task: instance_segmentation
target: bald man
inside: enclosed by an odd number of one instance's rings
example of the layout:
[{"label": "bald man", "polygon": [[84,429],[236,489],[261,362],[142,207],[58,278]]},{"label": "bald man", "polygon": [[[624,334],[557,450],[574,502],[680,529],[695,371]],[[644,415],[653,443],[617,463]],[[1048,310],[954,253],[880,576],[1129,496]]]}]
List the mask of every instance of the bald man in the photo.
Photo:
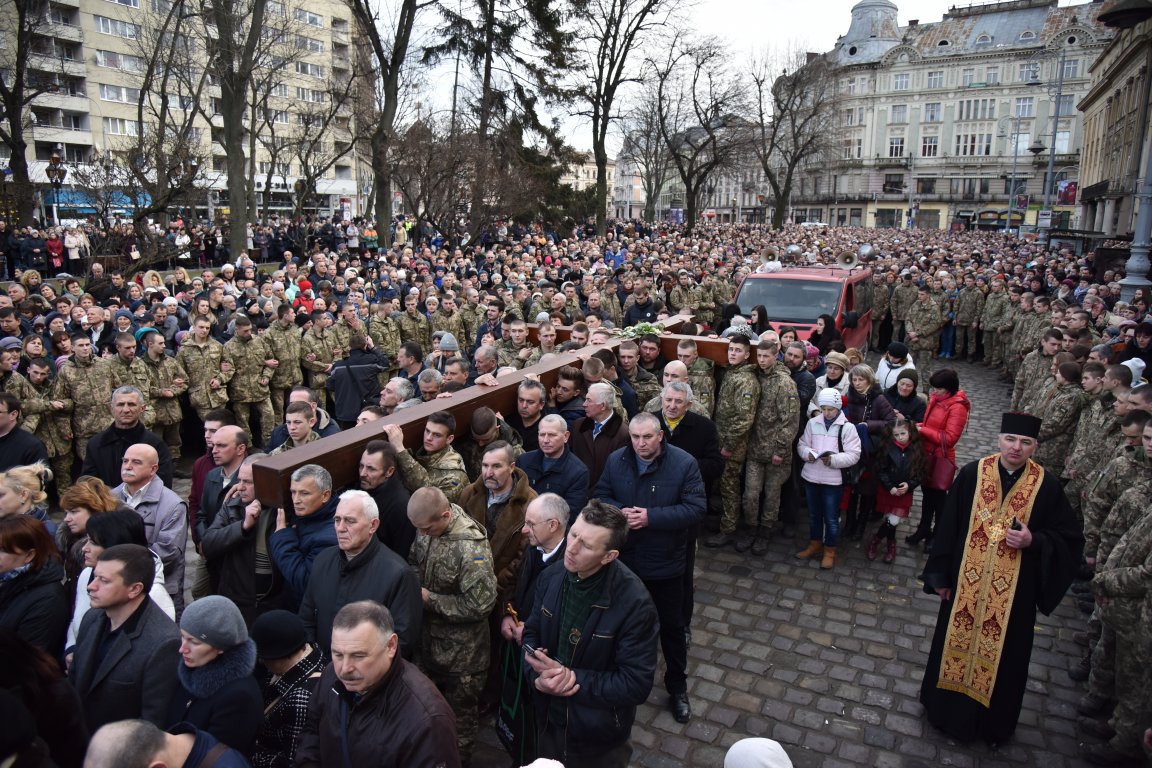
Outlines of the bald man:
[{"label": "bald man", "polygon": [[[116,768],[129,765],[163,766],[167,768],[180,768],[186,765],[199,765],[205,762],[224,768],[249,765],[240,753],[220,743],[210,734],[186,723],[173,727],[170,732],[164,732],[150,722],[143,720],[127,720],[107,724],[100,728],[93,737],[85,757],[84,768]],[[214,755],[210,760],[204,755]]]},{"label": "bald man", "polygon": [[[678,360],[674,360],[667,363],[663,369],[663,383],[680,382],[691,384],[689,368],[686,364]],[[709,403],[701,401],[694,397],[689,406],[689,410],[711,420],[711,411]],[[657,414],[662,411],[662,393],[650,399],[643,408],[647,412]]]},{"label": "bald man", "polygon": [[121,484],[113,491],[117,499],[135,510],[144,520],[148,547],[163,560],[166,590],[172,598],[178,619],[184,605],[184,591],[185,553],[187,538],[187,504],[163,483],[158,475],[159,457],[155,448],[148,444],[138,443],[128,447],[121,462]]}]

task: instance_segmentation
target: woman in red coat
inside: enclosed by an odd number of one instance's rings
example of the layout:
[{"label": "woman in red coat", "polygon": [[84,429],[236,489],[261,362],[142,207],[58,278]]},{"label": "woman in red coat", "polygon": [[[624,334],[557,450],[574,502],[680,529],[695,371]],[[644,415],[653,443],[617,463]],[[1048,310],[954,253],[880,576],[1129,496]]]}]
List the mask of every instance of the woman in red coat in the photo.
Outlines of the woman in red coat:
[{"label": "woman in red coat", "polygon": [[948,456],[954,463],[956,445],[966,429],[971,404],[966,395],[960,388],[958,374],[954,369],[942,368],[934,373],[929,379],[930,395],[923,422],[918,425],[929,467],[922,485],[922,515],[916,531],[905,539],[910,544],[925,542],[926,547],[930,546],[934,533],[934,523],[947,495],[951,482],[942,488],[932,488],[931,468],[934,456],[944,447]]}]

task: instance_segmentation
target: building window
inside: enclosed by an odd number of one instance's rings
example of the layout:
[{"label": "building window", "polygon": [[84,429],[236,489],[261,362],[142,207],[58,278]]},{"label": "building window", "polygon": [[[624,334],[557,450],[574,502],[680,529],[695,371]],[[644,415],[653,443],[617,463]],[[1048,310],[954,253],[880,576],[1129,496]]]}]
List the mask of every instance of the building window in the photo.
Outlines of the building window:
[{"label": "building window", "polygon": [[994,99],[966,99],[959,102],[956,120],[960,121],[977,120],[986,120],[995,119],[995,105],[996,103]]},{"label": "building window", "polygon": [[1071,94],[1061,94],[1057,103],[1058,115],[1067,117],[1072,115],[1075,110],[1075,95]]},{"label": "building window", "polygon": [[96,23],[97,29],[100,33],[130,39],[135,39],[139,38],[140,28],[138,25],[109,18],[98,15],[94,17]]},{"label": "building window", "polygon": [[917,180],[917,188],[916,190],[918,194],[935,194],[936,190],[936,178],[921,178]]},{"label": "building window", "polygon": [[842,140],[843,159],[848,160],[860,159],[862,156],[862,139],[858,138],[850,138]]},{"label": "building window", "polygon": [[842,125],[846,127],[856,126],[856,109],[847,109],[843,111]]},{"label": "building window", "polygon": [[941,122],[941,104],[937,102],[932,102],[930,103],[925,103],[923,111],[923,121],[927,123],[934,123]]},{"label": "building window", "polygon": [[987,34],[982,34],[978,36],[975,42],[975,46],[986,46],[992,44],[992,38]]},{"label": "building window", "polygon": [[1000,70],[998,66],[991,66],[986,68],[985,77],[985,82],[990,85],[999,84],[1000,82]]},{"label": "building window", "polygon": [[312,12],[301,8],[295,9],[295,19],[315,27],[324,28],[324,23],[322,17]]},{"label": "building window", "polygon": [[132,8],[139,8],[140,4],[139,0],[108,0],[106,1]]},{"label": "building window", "polygon": [[289,95],[289,88],[287,84],[283,83],[277,83],[271,87],[271,95],[276,97],[287,98]]},{"label": "building window", "polygon": [[850,77],[845,80],[843,84],[843,89],[846,95],[851,95],[855,94],[856,90],[856,81],[855,77]]},{"label": "building window", "polygon": [[1028,41],[1036,39],[1036,34],[1031,31],[1023,31],[1019,36],[1019,41]]},{"label": "building window", "polygon": [[1067,154],[1071,152],[1071,131],[1057,131],[1054,152],[1057,154]]},{"label": "building window", "polygon": [[96,50],[96,63],[98,66],[121,70],[129,72],[143,72],[145,67],[144,60],[140,57],[110,51]]},{"label": "building window", "polygon": [[296,48],[307,51],[311,53],[324,53],[324,45],[323,41],[301,35],[296,35]]},{"label": "building window", "polygon": [[105,133],[110,135],[136,137],[140,135],[139,122],[119,118],[103,117],[103,128]]},{"label": "building window", "polygon": [[306,88],[302,87],[296,87],[296,98],[299,100],[314,103],[324,103],[326,99],[326,95],[323,90]]},{"label": "building window", "polygon": [[962,70],[961,77],[961,86],[971,86],[975,81],[975,70],[972,68],[966,68]]},{"label": "building window", "polygon": [[319,65],[303,61],[297,61],[295,65],[296,73],[318,78],[324,78],[324,68]]},{"label": "building window", "polygon": [[1064,61],[1063,74],[1064,79],[1074,79],[1079,77],[1079,65],[1080,61],[1077,59],[1067,59]]},{"label": "building window", "polygon": [[1039,62],[1024,62],[1019,65],[1019,80],[1022,82],[1036,82],[1039,78]]},{"label": "building window", "polygon": [[921,157],[937,157],[939,148],[939,137],[935,136],[923,136],[921,146]]},{"label": "building window", "polygon": [[891,108],[889,123],[907,123],[908,119],[908,110],[907,105],[893,105]]},{"label": "building window", "polygon": [[1028,148],[1031,144],[1031,134],[1026,132],[1024,133],[1019,133],[1016,137],[1014,154],[1018,156],[1027,154]]},{"label": "building window", "polygon": [[101,100],[133,104],[138,103],[140,95],[139,89],[103,84],[98,84],[98,91]]},{"label": "building window", "polygon": [[904,153],[905,141],[903,137],[890,137],[888,143],[888,158],[900,158],[904,157]]},{"label": "building window", "polygon": [[944,71],[931,71],[927,73],[927,87],[930,89],[938,89],[944,87]]},{"label": "building window", "polygon": [[905,73],[906,74],[897,74],[893,76],[893,91],[905,91],[909,89],[909,85],[910,75]]},{"label": "building window", "polygon": [[894,174],[885,174],[883,190],[886,193],[901,193],[904,189],[904,178],[903,174],[898,173]]},{"label": "building window", "polygon": [[955,136],[955,156],[991,156],[992,142],[992,133],[962,133]]}]

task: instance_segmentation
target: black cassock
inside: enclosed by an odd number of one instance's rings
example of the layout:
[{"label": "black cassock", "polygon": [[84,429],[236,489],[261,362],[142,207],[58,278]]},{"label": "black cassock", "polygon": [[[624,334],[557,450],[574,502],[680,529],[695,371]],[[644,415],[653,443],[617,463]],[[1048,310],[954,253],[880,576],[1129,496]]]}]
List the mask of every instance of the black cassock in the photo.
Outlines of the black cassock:
[{"label": "black cassock", "polygon": [[[938,688],[940,665],[953,602],[942,600],[920,694],[929,722],[953,738],[963,742],[981,738],[990,743],[1004,743],[1015,731],[1025,691],[1037,608],[1047,616],[1060,604],[1082,559],[1084,541],[1082,528],[1055,475],[1046,472],[1033,507],[1028,525],[1034,539],[1031,545],[1022,551],[1021,565],[994,687],[988,707],[962,693]],[[937,587],[955,588],[969,533],[972,504],[978,485],[978,462],[971,462],[961,469],[948,495],[934,539],[932,550],[922,575],[925,593],[934,594]],[[1007,495],[1024,470],[1010,475],[997,460],[1003,495]]]}]

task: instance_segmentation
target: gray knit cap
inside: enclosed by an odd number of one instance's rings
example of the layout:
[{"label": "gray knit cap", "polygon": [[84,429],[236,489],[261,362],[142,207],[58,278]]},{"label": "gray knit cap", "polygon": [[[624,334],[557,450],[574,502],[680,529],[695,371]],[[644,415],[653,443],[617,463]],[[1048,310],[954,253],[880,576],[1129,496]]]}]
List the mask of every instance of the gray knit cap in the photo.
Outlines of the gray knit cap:
[{"label": "gray knit cap", "polygon": [[227,650],[246,642],[249,638],[245,622],[239,609],[230,599],[217,595],[210,595],[195,601],[186,608],[181,616],[180,627],[183,631],[219,650]]}]

